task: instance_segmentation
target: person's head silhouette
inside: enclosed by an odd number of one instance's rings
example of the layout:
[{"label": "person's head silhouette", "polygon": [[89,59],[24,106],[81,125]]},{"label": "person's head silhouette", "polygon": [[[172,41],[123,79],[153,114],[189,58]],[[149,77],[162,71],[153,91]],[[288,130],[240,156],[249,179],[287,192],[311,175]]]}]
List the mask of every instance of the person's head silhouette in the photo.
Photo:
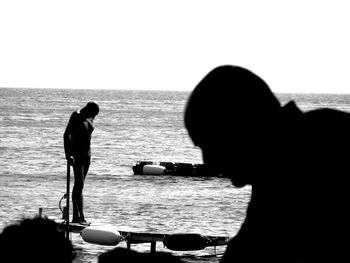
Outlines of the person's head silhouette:
[{"label": "person's head silhouette", "polygon": [[95,116],[97,116],[99,112],[99,107],[98,103],[94,101],[90,101],[80,110],[81,114],[88,118],[95,118]]},{"label": "person's head silhouette", "polygon": [[25,218],[17,223],[7,226],[0,234],[0,245],[2,253],[2,257],[1,262],[11,262],[15,263],[24,262],[35,262],[39,263],[43,262],[62,263],[72,263],[75,257],[75,252],[73,247],[71,241],[66,239],[62,233],[58,231],[58,224],[50,219],[38,217],[33,218]]},{"label": "person's head silhouette", "polygon": [[195,145],[201,147],[204,162],[223,175],[231,178],[234,186],[241,186],[252,183],[252,179],[247,175],[243,175],[245,169],[250,170],[261,161],[262,147],[266,146],[273,131],[273,124],[281,108],[280,103],[263,80],[249,70],[236,66],[225,65],[215,68],[204,77],[194,89],[187,103],[185,111],[185,125]]}]

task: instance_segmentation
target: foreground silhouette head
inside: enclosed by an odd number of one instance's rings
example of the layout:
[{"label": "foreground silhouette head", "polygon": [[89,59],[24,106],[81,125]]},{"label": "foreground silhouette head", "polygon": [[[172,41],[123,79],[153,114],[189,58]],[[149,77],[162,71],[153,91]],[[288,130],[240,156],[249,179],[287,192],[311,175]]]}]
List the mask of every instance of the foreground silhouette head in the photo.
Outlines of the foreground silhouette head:
[{"label": "foreground silhouette head", "polygon": [[75,253],[72,245],[70,241],[66,239],[62,233],[58,231],[58,224],[53,221],[46,218],[36,217],[34,218],[27,218],[15,224],[7,226],[0,235],[1,258],[1,262],[9,262],[14,263],[21,262],[35,262],[42,263],[40,262],[65,263],[71,263],[75,257]]},{"label": "foreground silhouette head", "polygon": [[[194,144],[202,149],[204,162],[210,165],[220,173],[230,177],[226,170],[230,167],[225,167],[229,162],[232,167],[234,161],[247,161],[246,158],[250,158],[257,153],[262,146],[264,140],[268,140],[272,130],[271,127],[278,115],[280,104],[266,83],[259,77],[250,71],[241,67],[226,65],[215,68],[204,77],[194,89],[187,103],[185,111],[185,125]],[[250,182],[237,181],[233,183],[238,187]],[[234,155],[238,156],[236,160],[231,160]]]}]

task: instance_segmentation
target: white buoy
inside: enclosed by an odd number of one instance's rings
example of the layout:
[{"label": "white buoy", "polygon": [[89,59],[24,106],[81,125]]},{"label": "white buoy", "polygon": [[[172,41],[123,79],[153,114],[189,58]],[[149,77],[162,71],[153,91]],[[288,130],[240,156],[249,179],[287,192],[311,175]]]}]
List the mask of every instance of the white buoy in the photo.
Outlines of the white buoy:
[{"label": "white buoy", "polygon": [[146,175],[161,175],[166,174],[166,168],[162,166],[158,165],[144,165],[143,170],[143,174]]},{"label": "white buoy", "polygon": [[118,231],[111,231],[94,228],[90,227],[86,227],[86,228],[82,230],[81,235],[84,241],[95,244],[102,245],[111,246],[115,246],[121,241],[122,237]]}]

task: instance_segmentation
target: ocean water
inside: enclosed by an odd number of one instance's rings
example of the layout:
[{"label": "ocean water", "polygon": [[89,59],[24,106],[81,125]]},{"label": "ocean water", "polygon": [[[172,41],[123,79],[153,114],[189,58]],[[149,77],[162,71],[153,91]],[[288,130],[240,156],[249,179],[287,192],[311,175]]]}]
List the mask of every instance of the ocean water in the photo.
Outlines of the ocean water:
[{"label": "ocean water", "polygon": [[[97,100],[100,105],[100,113],[95,120],[95,130],[92,137],[92,162],[86,181],[84,190],[85,212],[87,218],[95,226],[117,230],[158,233],[198,233],[206,235],[232,236],[236,234],[245,216],[245,212],[250,196],[250,188],[235,189],[227,178],[196,178],[169,176],[145,176],[133,174],[132,167],[138,160],[202,163],[200,150],[194,147],[183,125],[183,110],[190,92],[160,91],[92,90],[36,89],[6,89],[2,88],[0,95],[0,232],[5,226],[25,217],[33,217],[42,206],[44,215],[61,217],[58,204],[66,189],[66,164],[63,147],[63,133],[71,112],[84,106],[88,100]],[[332,107],[350,112],[350,95],[328,94],[277,94],[283,104],[292,99],[304,110],[322,107]],[[78,234],[72,234],[72,241],[81,250],[79,261],[97,262],[97,255],[112,248],[85,243]],[[149,244],[138,244],[131,247],[139,251],[149,251]],[[214,253],[211,247],[197,253],[207,254]],[[157,244],[157,250],[167,251],[162,244]],[[222,254],[224,247],[218,247],[217,252]],[[125,247],[124,242],[117,246]]]}]

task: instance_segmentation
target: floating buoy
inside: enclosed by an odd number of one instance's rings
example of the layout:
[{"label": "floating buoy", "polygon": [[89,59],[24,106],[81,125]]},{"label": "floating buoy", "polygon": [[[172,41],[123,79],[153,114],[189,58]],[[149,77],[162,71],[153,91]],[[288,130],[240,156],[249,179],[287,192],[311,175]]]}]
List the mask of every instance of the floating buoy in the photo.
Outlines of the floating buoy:
[{"label": "floating buoy", "polygon": [[143,168],[143,174],[146,175],[162,175],[166,174],[166,168],[164,166],[156,165],[144,165]]},{"label": "floating buoy", "polygon": [[94,228],[88,227],[86,227],[86,228],[82,230],[81,235],[84,241],[95,244],[102,245],[111,246],[115,246],[121,241],[122,237],[118,231],[111,231]]},{"label": "floating buoy", "polygon": [[206,248],[210,241],[210,239],[206,237],[199,234],[192,234],[180,233],[178,234],[174,234],[170,235],[163,240],[163,243],[168,249],[176,251],[181,251],[200,250]]},{"label": "floating buoy", "polygon": [[189,163],[174,163],[176,164],[175,171],[175,175],[186,176],[186,175],[188,176],[193,175],[194,169],[193,164]]}]

